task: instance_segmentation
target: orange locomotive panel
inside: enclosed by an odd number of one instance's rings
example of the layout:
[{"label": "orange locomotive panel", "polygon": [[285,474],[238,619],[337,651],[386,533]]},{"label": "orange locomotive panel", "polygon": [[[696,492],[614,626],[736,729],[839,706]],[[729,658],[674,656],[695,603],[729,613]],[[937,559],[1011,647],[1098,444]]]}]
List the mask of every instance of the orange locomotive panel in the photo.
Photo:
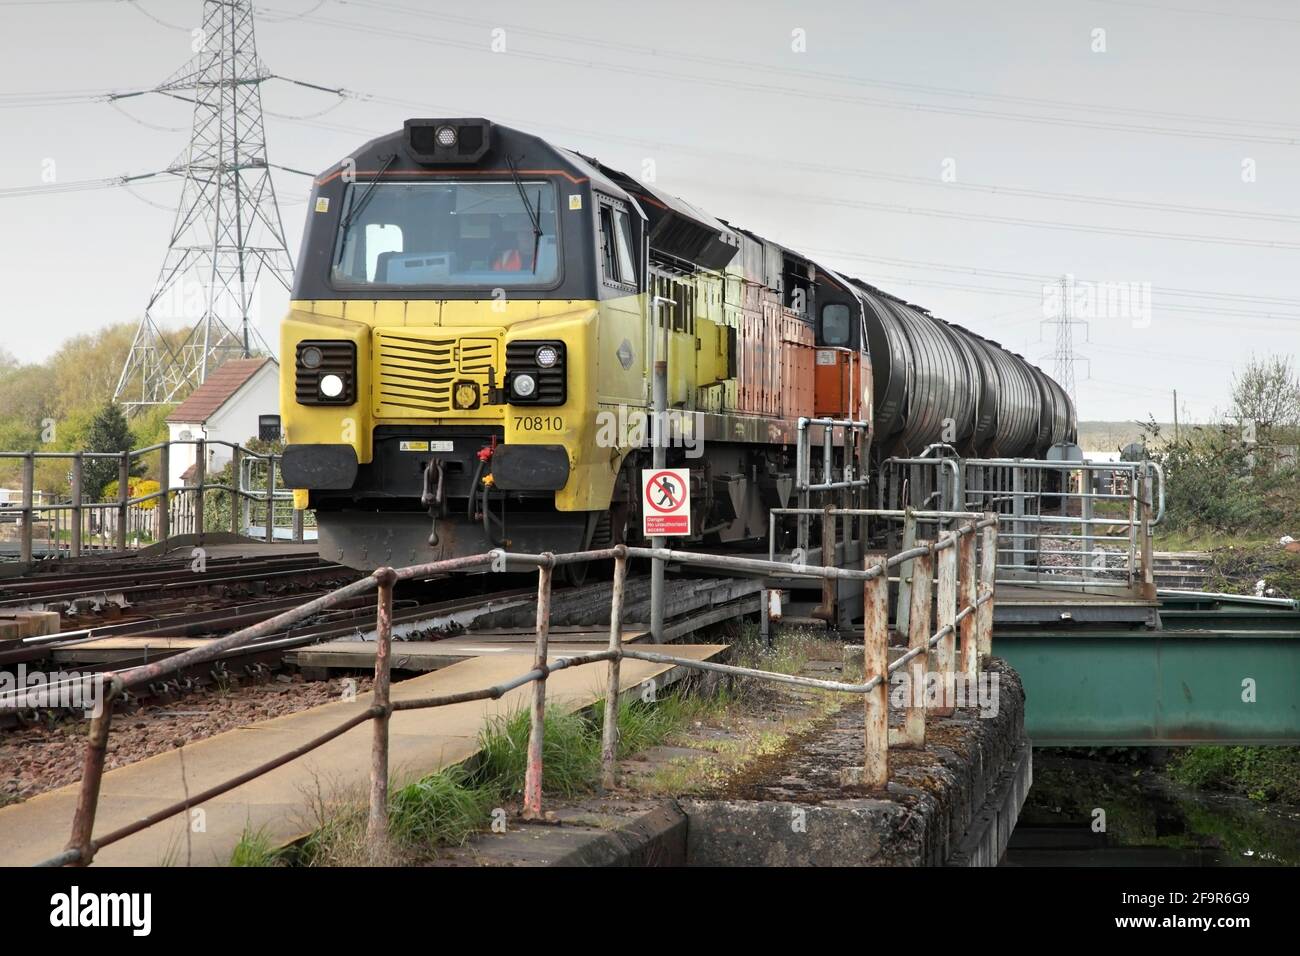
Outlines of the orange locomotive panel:
[{"label": "orange locomotive panel", "polygon": [[872,377],[869,357],[850,349],[822,347],[816,350],[815,381],[816,392],[815,413],[818,417],[847,418],[870,421],[872,417]]},{"label": "orange locomotive panel", "polygon": [[851,379],[857,363],[853,362],[853,353],[850,349],[822,347],[816,350],[815,367],[815,414],[820,417],[847,418],[851,409],[855,383]]},{"label": "orange locomotive panel", "polygon": [[793,312],[785,311],[781,318],[781,348],[782,362],[781,415],[788,420],[812,416],[814,412],[815,381],[814,368],[815,353],[813,328]]}]

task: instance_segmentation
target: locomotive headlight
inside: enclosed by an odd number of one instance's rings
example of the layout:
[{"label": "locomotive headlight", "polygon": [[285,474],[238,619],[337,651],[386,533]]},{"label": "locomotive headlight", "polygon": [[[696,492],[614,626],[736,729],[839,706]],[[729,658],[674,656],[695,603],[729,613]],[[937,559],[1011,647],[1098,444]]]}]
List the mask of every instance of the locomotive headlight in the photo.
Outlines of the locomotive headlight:
[{"label": "locomotive headlight", "polygon": [[451,126],[442,126],[437,129],[436,134],[437,143],[444,148],[448,148],[455,145],[458,138],[456,129]]},{"label": "locomotive headlight", "polygon": [[300,361],[303,367],[310,369],[315,369],[319,368],[323,361],[323,354],[321,350],[314,346],[308,346],[303,348],[300,354]]},{"label": "locomotive headlight", "polygon": [[530,374],[521,373],[517,374],[513,377],[511,387],[515,396],[526,399],[531,397],[536,393],[537,387],[537,382],[535,377]]},{"label": "locomotive headlight", "polygon": [[559,355],[558,350],[554,347],[549,345],[545,345],[537,349],[535,357],[537,365],[542,368],[547,369],[554,367],[559,360]]},{"label": "locomotive headlight", "polygon": [[320,379],[319,388],[321,393],[324,397],[332,399],[337,398],[344,392],[344,384],[343,380],[340,376],[333,374],[327,374]]}]

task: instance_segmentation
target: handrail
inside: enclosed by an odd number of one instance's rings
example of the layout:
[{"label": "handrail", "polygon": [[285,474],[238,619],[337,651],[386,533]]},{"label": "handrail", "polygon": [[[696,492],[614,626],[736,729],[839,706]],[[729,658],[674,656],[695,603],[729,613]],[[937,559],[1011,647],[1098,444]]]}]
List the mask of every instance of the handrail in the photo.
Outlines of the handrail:
[{"label": "handrail", "polygon": [[[208,644],[144,666],[90,675],[105,692],[101,709],[90,721],[81,787],[67,848],[39,865],[89,865],[99,850],[286,764],[366,722],[373,721],[368,832],[369,846],[381,848],[388,829],[389,724],[392,713],[500,697],[530,683],[534,687],[524,795],[524,817],[541,816],[545,691],[547,676],[565,668],[607,662],[601,780],[606,787],[616,779],[617,719],[621,661],[627,659],[863,696],[866,715],[861,785],[882,790],[889,779],[889,749],[925,747],[925,710],[941,715],[954,713],[959,669],[963,680],[975,681],[982,662],[990,657],[998,519],[990,513],[980,518],[950,514],[963,523],[940,537],[892,555],[868,554],[861,570],[624,545],[579,552],[530,554],[500,551],[395,569],[382,567],[367,577]],[[149,683],[194,664],[219,659],[283,627],[373,589],[377,591],[375,679],[371,705],[309,741],[211,787],[96,838],[93,833],[114,702],[130,687]],[[823,680],[624,647],[622,639],[622,607],[629,559],[652,558],[687,566],[722,568],[739,573],[856,580],[864,587],[864,669],[861,683]],[[392,702],[390,693],[393,591],[397,582],[484,568],[496,573],[528,566],[539,573],[534,667],[493,686],[453,694]],[[613,559],[609,645],[607,650],[552,659],[548,655],[552,572],[558,565]],[[888,661],[888,570],[907,561],[916,562],[908,652],[892,663]],[[905,667],[912,689],[905,704],[906,732],[900,741],[890,744],[888,722],[890,677]],[[930,650],[935,649],[941,692],[938,702],[927,702],[922,694]],[[930,568],[938,563],[937,628],[931,626]],[[0,707],[24,706],[24,700],[0,702]]]},{"label": "handrail", "polygon": [[[66,551],[73,557],[81,556],[85,531],[83,514],[101,515],[100,541],[107,543],[114,514],[116,519],[111,535],[113,548],[122,552],[129,544],[128,524],[135,525],[137,537],[145,528],[160,541],[171,537],[174,529],[170,502],[183,501],[181,518],[191,518],[198,534],[206,533],[204,497],[211,491],[226,497],[230,505],[232,531],[251,525],[249,504],[264,507],[267,519],[264,534],[268,541],[274,539],[278,513],[284,528],[282,505],[293,498],[293,490],[276,486],[281,455],[254,451],[238,443],[220,439],[193,438],[172,440],[121,452],[63,451],[0,451],[0,460],[22,460],[22,505],[5,509],[7,514],[22,515],[19,561],[30,564],[34,557],[34,526],[37,516],[53,517],[55,525],[50,532],[55,551],[64,550],[63,530],[71,530]],[[71,499],[36,503],[35,463],[45,460],[71,461]],[[82,486],[83,465],[88,461],[117,461],[119,492],[113,501],[83,501]],[[160,487],[156,491],[133,496],[129,493],[131,464],[156,451],[160,456]],[[169,466],[172,445],[196,447],[197,483],[171,488]],[[233,484],[208,480],[207,447],[230,448],[232,461],[239,463]],[[294,509],[287,524],[294,542],[304,541],[304,512]],[[252,468],[257,463],[263,463],[267,470],[264,490],[252,486]],[[138,512],[140,508],[160,501],[166,503],[148,520]],[[72,512],[70,527],[63,525],[61,515]]]}]

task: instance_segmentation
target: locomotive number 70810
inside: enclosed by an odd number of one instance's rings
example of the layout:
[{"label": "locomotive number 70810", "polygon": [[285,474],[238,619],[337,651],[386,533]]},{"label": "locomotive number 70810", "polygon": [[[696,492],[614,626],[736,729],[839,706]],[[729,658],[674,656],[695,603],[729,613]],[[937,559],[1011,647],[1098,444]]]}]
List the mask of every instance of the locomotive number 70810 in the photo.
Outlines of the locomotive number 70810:
[{"label": "locomotive number 70810", "polygon": [[561,416],[515,416],[515,427],[520,430],[527,431],[557,431],[563,429],[563,420]]}]

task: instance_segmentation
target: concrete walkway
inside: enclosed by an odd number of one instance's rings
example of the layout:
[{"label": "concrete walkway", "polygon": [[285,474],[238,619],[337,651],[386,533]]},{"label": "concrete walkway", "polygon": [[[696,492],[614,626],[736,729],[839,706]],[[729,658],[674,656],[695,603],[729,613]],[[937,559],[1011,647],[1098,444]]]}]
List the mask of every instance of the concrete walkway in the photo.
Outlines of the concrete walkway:
[{"label": "concrete walkway", "polygon": [[[183,813],[99,851],[95,863],[122,866],[226,865],[245,832],[261,831],[274,842],[287,842],[315,830],[314,806],[347,798],[363,803],[367,791],[372,724],[368,721],[309,754],[202,805],[204,830],[186,835],[186,817]],[[229,731],[112,771],[104,776],[94,831],[99,836],[219,783],[306,742],[370,705],[369,694],[350,702],[340,701]],[[478,733],[490,717],[523,708],[530,698],[531,686],[521,687],[497,701],[486,700],[394,714],[390,727],[390,773],[398,781],[416,778],[461,761],[478,752]],[[79,785],[73,784],[0,809],[0,865],[30,865],[60,852],[67,842]],[[515,650],[472,659],[393,685],[393,700],[454,693],[491,686],[530,669],[533,649],[521,646]],[[607,664],[601,662],[555,673],[548,680],[548,706],[571,712],[587,707],[603,696]],[[655,679],[660,687],[681,677],[684,669],[624,659],[621,670],[621,691],[626,694]],[[726,645],[674,645],[672,654],[703,661],[719,656]],[[129,721],[122,721],[114,735],[130,733]]]}]

